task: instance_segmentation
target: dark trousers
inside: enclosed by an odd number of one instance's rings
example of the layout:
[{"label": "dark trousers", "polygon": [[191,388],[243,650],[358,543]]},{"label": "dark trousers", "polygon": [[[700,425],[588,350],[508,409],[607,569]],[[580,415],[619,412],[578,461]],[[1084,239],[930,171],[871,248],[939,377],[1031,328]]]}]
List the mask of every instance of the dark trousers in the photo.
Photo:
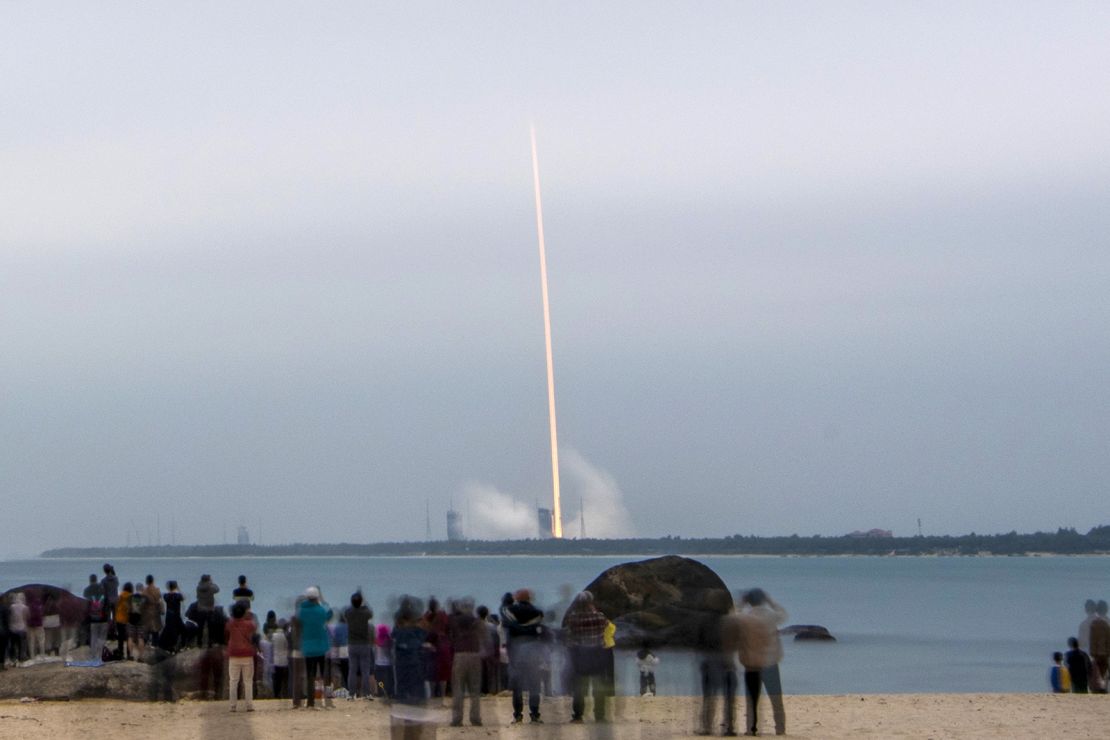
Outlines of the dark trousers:
[{"label": "dark trousers", "polygon": [[642,695],[649,692],[654,695],[656,692],[656,687],[655,676],[653,672],[644,673],[640,672],[640,694]]},{"label": "dark trousers", "polygon": [[288,666],[274,666],[272,675],[273,695],[275,699],[280,699],[287,698],[286,693],[286,689],[288,682],[288,678],[289,670]]},{"label": "dark trousers", "polygon": [[735,699],[737,682],[736,673],[730,660],[713,657],[702,662],[701,669],[703,699],[700,730],[704,733],[711,733],[713,729],[711,725],[715,717],[717,696],[722,695],[724,700],[723,726],[726,731],[735,731]]},{"label": "dark trousers", "polygon": [[305,666],[307,701],[307,706],[311,707],[314,706],[315,696],[315,680],[318,674],[323,680],[325,668],[325,656],[307,656],[304,658]]},{"label": "dark trousers", "polygon": [[776,732],[780,734],[785,733],[785,716],[782,698],[781,682],[778,665],[774,665],[760,669],[745,671],[744,677],[747,711],[747,729],[751,732],[758,732],[758,704],[762,685],[765,689],[771,702]]},{"label": "dark trousers", "polygon": [[600,647],[583,647],[573,646],[568,649],[571,673],[572,715],[574,719],[581,719],[584,714],[586,693],[592,693],[594,719],[599,722],[605,721],[608,700],[612,693],[612,683],[609,673],[609,660],[612,652]]},{"label": "dark trousers", "polygon": [[375,678],[379,696],[392,699],[394,696],[394,674],[392,665],[375,665]]},{"label": "dark trousers", "polygon": [[512,703],[514,718],[519,719],[523,716],[523,692],[527,691],[529,695],[529,711],[532,719],[539,719],[540,691],[541,685],[540,668],[542,653],[544,646],[535,640],[510,646],[509,688],[512,692]]}]

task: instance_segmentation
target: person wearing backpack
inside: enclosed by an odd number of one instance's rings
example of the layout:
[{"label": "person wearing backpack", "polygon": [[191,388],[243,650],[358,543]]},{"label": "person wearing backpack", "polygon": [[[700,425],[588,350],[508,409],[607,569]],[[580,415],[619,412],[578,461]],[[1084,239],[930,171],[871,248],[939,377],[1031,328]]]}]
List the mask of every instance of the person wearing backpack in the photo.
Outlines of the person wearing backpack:
[{"label": "person wearing backpack", "polygon": [[90,574],[89,579],[89,585],[84,589],[83,596],[88,601],[87,618],[89,629],[90,660],[97,662],[101,661],[104,647],[107,638],[108,616],[106,598],[102,584],[98,582],[96,574]]}]

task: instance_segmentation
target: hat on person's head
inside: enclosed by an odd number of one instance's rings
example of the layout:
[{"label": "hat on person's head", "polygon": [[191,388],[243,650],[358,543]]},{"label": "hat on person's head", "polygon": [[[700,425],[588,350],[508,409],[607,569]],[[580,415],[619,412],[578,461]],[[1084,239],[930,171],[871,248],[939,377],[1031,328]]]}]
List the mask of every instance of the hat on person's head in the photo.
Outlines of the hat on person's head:
[{"label": "hat on person's head", "polygon": [[318,588],[314,586],[311,586],[306,589],[305,593],[305,597],[311,600],[319,600],[320,596],[320,592]]}]

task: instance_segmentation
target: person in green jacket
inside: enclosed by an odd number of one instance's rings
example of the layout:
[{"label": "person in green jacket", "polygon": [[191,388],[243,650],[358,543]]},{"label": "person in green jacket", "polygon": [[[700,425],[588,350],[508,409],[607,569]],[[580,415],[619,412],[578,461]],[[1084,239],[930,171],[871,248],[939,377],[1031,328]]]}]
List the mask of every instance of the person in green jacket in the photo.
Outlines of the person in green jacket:
[{"label": "person in green jacket", "polygon": [[325,658],[330,646],[330,640],[326,625],[332,616],[332,610],[322,599],[319,589],[313,586],[305,590],[305,599],[298,608],[297,616],[301,626],[301,649],[305,662],[307,707],[315,707],[315,681],[317,676],[324,677]]}]

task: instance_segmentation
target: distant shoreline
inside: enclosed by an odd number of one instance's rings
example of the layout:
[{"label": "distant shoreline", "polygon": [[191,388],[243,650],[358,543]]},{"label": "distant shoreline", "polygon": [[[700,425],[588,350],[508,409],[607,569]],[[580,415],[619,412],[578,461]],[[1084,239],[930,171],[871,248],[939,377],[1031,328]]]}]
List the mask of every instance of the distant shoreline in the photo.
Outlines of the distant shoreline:
[{"label": "distant shoreline", "polygon": [[122,547],[71,547],[48,549],[39,555],[40,559],[95,558],[342,557],[416,557],[515,556],[647,557],[667,555],[759,557],[870,556],[934,557],[943,556],[1008,556],[1039,557],[1076,555],[1099,556],[1110,554],[1110,526],[1099,526],[1084,534],[1068,529],[1050,533],[978,535],[895,537],[848,536],[777,537],[735,536],[720,538],[691,538],[673,537],[608,540],[596,539],[550,539],[359,543],[299,543],[280,545],[165,545]]}]

